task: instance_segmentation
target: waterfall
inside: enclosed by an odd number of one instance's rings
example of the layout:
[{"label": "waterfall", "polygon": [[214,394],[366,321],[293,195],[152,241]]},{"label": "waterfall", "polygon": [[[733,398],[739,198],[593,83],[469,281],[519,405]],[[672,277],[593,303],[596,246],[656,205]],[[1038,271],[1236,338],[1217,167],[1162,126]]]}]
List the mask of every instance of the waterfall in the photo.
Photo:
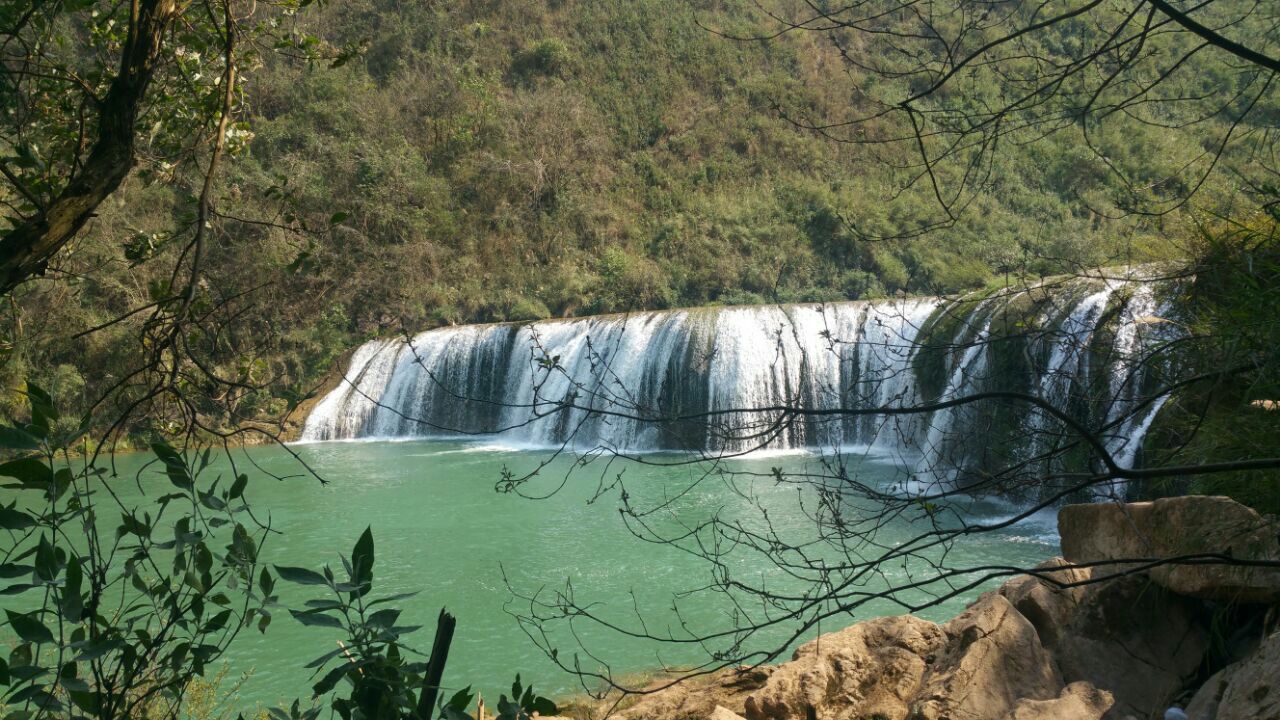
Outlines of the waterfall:
[{"label": "waterfall", "polygon": [[374,340],[354,352],[342,382],[316,405],[304,425],[303,440],[501,435],[506,441],[542,447],[564,445],[625,451],[678,450],[725,453],[755,449],[876,447],[917,458],[917,479],[926,484],[951,481],[976,468],[1054,455],[1063,443],[1062,423],[1038,407],[1005,403],[960,404],[920,413],[872,412],[943,403],[994,390],[1034,394],[1098,432],[1118,461],[1132,463],[1163,399],[1149,373],[1162,365],[1149,357],[1176,325],[1151,320],[1168,309],[1158,301],[1168,283],[1082,279],[961,298],[896,299],[810,305],[710,308],[428,330],[408,340]]}]

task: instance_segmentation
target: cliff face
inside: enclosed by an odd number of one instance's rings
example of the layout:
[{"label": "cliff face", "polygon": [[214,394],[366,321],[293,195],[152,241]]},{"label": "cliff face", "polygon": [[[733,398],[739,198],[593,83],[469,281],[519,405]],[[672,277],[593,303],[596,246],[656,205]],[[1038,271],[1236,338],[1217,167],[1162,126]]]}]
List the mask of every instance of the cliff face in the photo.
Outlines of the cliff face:
[{"label": "cliff face", "polygon": [[[1066,558],[1057,558],[981,597],[962,614],[941,625],[908,616],[877,618],[821,637],[800,647],[789,663],[743,671],[725,671],[712,682],[689,688],[676,687],[643,699],[623,713],[628,718],[744,717],[748,720],[1050,720],[1142,720],[1165,717],[1169,708],[1183,708],[1191,720],[1280,720],[1280,629],[1276,612],[1280,578],[1280,558],[1276,524],[1225,498],[1183,497],[1143,504],[1066,506],[1059,515]],[[1150,568],[1130,561],[1172,558],[1198,563]],[[1215,554],[1256,564],[1247,569],[1207,563]]]}]

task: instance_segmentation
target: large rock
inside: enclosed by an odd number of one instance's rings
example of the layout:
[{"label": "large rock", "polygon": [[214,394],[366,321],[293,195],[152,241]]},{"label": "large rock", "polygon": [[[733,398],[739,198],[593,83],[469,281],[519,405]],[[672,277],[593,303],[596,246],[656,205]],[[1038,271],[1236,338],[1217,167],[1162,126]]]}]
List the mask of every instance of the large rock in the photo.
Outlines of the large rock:
[{"label": "large rock", "polygon": [[710,718],[718,713],[728,712],[740,715],[744,701],[750,692],[759,689],[778,668],[769,665],[753,668],[727,669],[708,675],[686,680],[673,685],[670,678],[661,678],[650,684],[645,693],[636,697],[621,709],[608,705],[598,709],[622,720],[699,719]]},{"label": "large rock", "polygon": [[1275,632],[1265,639],[1259,647],[1246,658],[1216,673],[1199,689],[1186,709],[1191,720],[1280,720],[1280,632]]},{"label": "large rock", "polygon": [[1127,576],[1093,584],[1091,569],[1069,567],[1063,559],[1054,559],[1037,567],[1035,576],[1026,575],[1007,582],[998,591],[1034,626],[1044,648],[1053,657],[1065,683],[1085,682],[1115,698],[1107,718],[1146,717],[1152,710],[1167,707],[1199,672],[1209,646],[1209,637],[1198,619],[1198,602],[1155,585],[1144,575]]},{"label": "large rock", "polygon": [[1103,707],[1093,717],[1100,718],[1110,705],[1110,698],[1081,687],[1064,694],[1064,684],[1051,656],[1043,648],[1034,626],[1000,594],[988,593],[954,619],[942,626],[910,616],[881,618],[860,623],[799,647],[791,661],[779,667],[760,689],[746,698],[744,715],[750,720],[790,720],[794,719],[845,720],[880,718],[887,720],[987,720],[1009,716],[1033,718],[1041,710],[1027,701],[1045,701],[1045,708]]},{"label": "large rock", "polygon": [[1003,717],[1013,712],[1022,700],[1051,700],[1060,696],[1064,683],[1048,652],[1044,649],[1033,625],[1014,608],[1005,597],[995,593],[986,594],[964,612],[943,626],[948,642],[925,678],[915,704],[916,716],[922,720],[984,720]]},{"label": "large rock", "polygon": [[942,626],[907,615],[865,621],[801,646],[790,661],[774,668],[718,674],[688,687],[677,686],[642,699],[623,714],[654,720],[742,716],[748,720],[1050,720],[1117,720],[1154,718],[1195,690],[1203,676],[1236,659],[1201,688],[1187,709],[1192,720],[1280,720],[1280,632],[1254,648],[1252,639],[1233,649],[1210,638],[1244,637],[1266,621],[1267,608],[1239,605],[1222,615],[1209,600],[1254,603],[1280,600],[1280,570],[1223,566],[1165,566],[1149,572],[1119,563],[1077,568],[1074,564],[1218,553],[1237,558],[1280,559],[1274,527],[1253,512],[1225,498],[1178,498],[1147,503],[1069,506],[1059,514],[1065,559],[1056,559],[981,596],[963,613]]},{"label": "large rock", "polygon": [[938,625],[912,616],[896,616],[865,621],[807,643],[796,650],[791,661],[778,667],[762,688],[746,699],[744,716],[750,720],[784,720],[814,716],[821,720],[880,716],[888,720],[904,720],[908,714],[910,700],[919,686],[928,666],[944,648],[948,637]]},{"label": "large rock", "polygon": [[802,645],[788,662],[770,670],[759,669],[752,682],[739,681],[707,691],[670,690],[645,700],[625,714],[633,718],[706,718],[718,703],[750,720],[864,720],[1039,720],[1043,719],[1110,720],[1155,717],[1183,693],[1202,668],[1208,645],[1208,636],[1196,616],[1198,601],[1166,591],[1141,574],[1095,583],[1091,571],[1057,558],[981,597],[957,617],[941,626],[912,616],[885,617],[862,622]]},{"label": "large rock", "polygon": [[1012,712],[1005,716],[1003,720],[1103,720],[1113,705],[1113,699],[1110,693],[1098,689],[1088,682],[1077,682],[1069,685],[1064,689],[1059,697],[1051,700],[1039,700],[1025,699],[1019,702]]},{"label": "large rock", "polygon": [[[1063,506],[1058,515],[1064,557],[1072,563],[1151,559],[1167,559],[1215,553],[1246,560],[1280,561],[1280,542],[1276,523],[1266,520],[1251,509],[1225,497],[1187,496],[1138,503],[1116,504],[1107,503]],[[1246,567],[1218,564],[1165,564],[1148,571],[1154,581],[1176,593],[1198,598],[1241,603],[1280,603],[1280,568]],[[1099,569],[1108,572],[1134,568],[1133,564],[1104,565]]]}]

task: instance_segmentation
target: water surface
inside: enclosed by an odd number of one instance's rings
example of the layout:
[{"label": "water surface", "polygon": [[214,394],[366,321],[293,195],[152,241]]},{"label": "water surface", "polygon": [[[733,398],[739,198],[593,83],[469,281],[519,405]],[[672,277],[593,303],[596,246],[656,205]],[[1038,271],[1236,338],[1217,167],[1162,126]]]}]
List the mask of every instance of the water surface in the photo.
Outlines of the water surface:
[{"label": "water surface", "polygon": [[[638,607],[650,629],[674,626],[673,596],[708,583],[708,564],[678,549],[637,540],[619,512],[623,487],[634,505],[650,507],[670,501],[646,520],[666,531],[716,515],[749,526],[759,522],[759,508],[766,508],[776,531],[799,542],[812,535],[812,494],[769,477],[776,466],[788,473],[820,467],[817,457],[799,452],[730,461],[725,467],[758,476],[704,477],[700,466],[660,467],[599,459],[582,467],[569,457],[553,461],[525,490],[551,496],[536,501],[494,491],[505,467],[520,474],[547,460],[549,452],[476,442],[418,441],[317,443],[292,446],[328,483],[322,486],[280,447],[235,450],[237,461],[255,464],[247,497],[281,534],[269,540],[262,557],[269,563],[317,568],[325,562],[337,567],[365,526],[372,526],[376,540],[375,595],[421,591],[403,604],[402,624],[424,624],[411,643],[428,651],[437,613],[442,605],[459,618],[445,681],[448,686],[476,685],[493,699],[518,671],[545,695],[564,695],[581,689],[573,677],[557,669],[528,639],[510,611],[528,608],[514,603],[507,583],[523,592],[562,587],[571,579],[578,603],[593,602],[601,615],[635,626]],[[238,698],[245,709],[308,696],[312,678],[304,663],[334,647],[337,631],[301,626],[281,610],[265,635],[245,629],[226,656],[233,674],[251,672]],[[618,674],[706,659],[698,647],[677,647],[617,636],[589,623],[579,623],[576,639],[562,630],[551,637],[564,658],[583,642]],[[1029,526],[966,539],[946,557],[947,563],[1033,564],[1057,552],[1051,518],[1034,518]],[[731,610],[722,595],[696,592],[678,599],[682,619],[697,629],[732,627]],[[797,583],[756,554],[731,552],[725,563],[737,577],[793,589]],[[887,486],[901,477],[891,457],[852,456],[849,464],[862,482]],[[866,617],[902,612],[900,606],[884,599],[863,607],[857,616],[823,626],[824,632]],[[890,546],[924,529],[895,518],[876,539]],[[919,613],[935,621],[951,617],[979,590]],[[284,601],[297,607],[320,590],[280,585]],[[965,508],[970,519],[994,518],[1013,511],[997,504]],[[117,457],[119,473],[131,476],[148,456],[142,454]],[[143,473],[144,485],[162,494],[166,484],[157,468]],[[888,567],[880,583],[905,579],[908,568]],[[754,640],[756,648],[779,640],[787,627]],[[901,596],[914,603],[926,598],[918,593]],[[656,455],[645,459],[660,462],[679,458]],[[584,667],[599,664],[583,656]]]}]

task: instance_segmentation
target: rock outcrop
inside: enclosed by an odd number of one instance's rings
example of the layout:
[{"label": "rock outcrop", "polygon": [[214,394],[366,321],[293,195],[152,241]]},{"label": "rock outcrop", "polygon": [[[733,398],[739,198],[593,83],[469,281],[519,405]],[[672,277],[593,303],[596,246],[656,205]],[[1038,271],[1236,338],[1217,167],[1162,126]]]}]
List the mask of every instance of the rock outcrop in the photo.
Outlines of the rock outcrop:
[{"label": "rock outcrop", "polygon": [[1280,632],[1274,632],[1261,643],[1258,648],[1244,659],[1229,666],[1218,672],[1202,685],[1186,709],[1191,720],[1275,720],[1280,717]]},{"label": "rock outcrop", "polygon": [[1130,575],[1091,585],[1095,570],[1073,567],[1061,558],[1041,564],[1036,577],[1024,576],[1008,582],[998,590],[1037,628],[1038,636],[1067,683],[1086,682],[1113,695],[1116,709],[1106,717],[1146,717],[1152,708],[1167,707],[1187,684],[1196,678],[1209,646],[1209,633],[1201,619],[1199,602],[1172,593],[1141,575]]},{"label": "rock outcrop", "polygon": [[889,718],[905,717],[908,702],[923,680],[929,665],[946,645],[947,636],[936,624],[910,616],[877,618],[824,636],[797,649],[791,662],[782,665],[767,679],[763,687],[745,700],[745,715],[752,720],[781,720],[804,715],[806,708],[857,706],[864,714]]},{"label": "rock outcrop", "polygon": [[[910,616],[876,618],[823,636],[796,649],[791,661],[776,667],[723,672],[694,686],[678,686],[643,698],[623,713],[626,718],[662,720],[741,716],[748,720],[1143,720],[1162,717],[1166,708],[1187,702],[1190,720],[1280,720],[1280,632],[1269,626],[1279,619],[1264,603],[1280,599],[1280,576],[1274,569],[1195,566],[1121,573],[1113,563],[1079,568],[1076,563],[1212,553],[1261,559],[1277,558],[1275,526],[1226,498],[1181,498],[1147,504],[1068,506],[1059,514],[1064,554],[980,597],[952,621],[938,624]],[[1243,645],[1227,643],[1225,623],[1243,623],[1236,635],[1252,639]]]},{"label": "rock outcrop", "polygon": [[[1262,518],[1257,512],[1226,497],[1185,496],[1138,503],[1069,505],[1058,513],[1063,555],[1072,564],[1138,559],[1164,560],[1217,554],[1239,560],[1280,562],[1280,544],[1275,523]],[[1202,564],[1170,563],[1149,570],[1150,579],[1178,594],[1204,599],[1232,602],[1272,604],[1280,601],[1280,568],[1227,565],[1205,557]],[[1102,566],[1111,572],[1135,566],[1131,565]]]}]

